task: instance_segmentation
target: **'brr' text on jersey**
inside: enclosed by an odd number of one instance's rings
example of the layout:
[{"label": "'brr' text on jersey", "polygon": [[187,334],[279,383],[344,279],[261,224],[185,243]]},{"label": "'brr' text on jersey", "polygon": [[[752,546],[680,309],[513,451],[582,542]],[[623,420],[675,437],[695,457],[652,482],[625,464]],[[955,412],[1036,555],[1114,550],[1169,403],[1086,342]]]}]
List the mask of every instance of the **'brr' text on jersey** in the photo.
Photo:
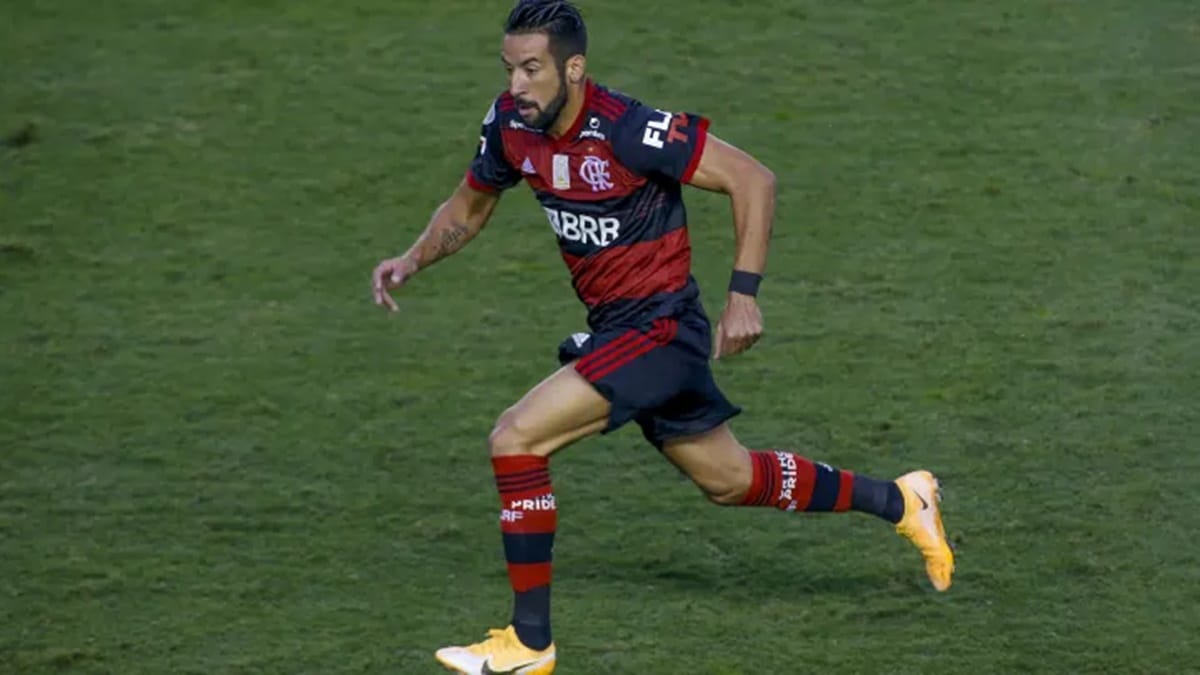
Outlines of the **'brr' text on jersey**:
[{"label": "'brr' text on jersey", "polygon": [[620,220],[615,217],[596,217],[589,215],[576,214],[568,211],[562,211],[543,207],[546,213],[551,226],[557,236],[564,240],[586,244],[591,244],[598,247],[607,247],[618,239],[620,235]]}]

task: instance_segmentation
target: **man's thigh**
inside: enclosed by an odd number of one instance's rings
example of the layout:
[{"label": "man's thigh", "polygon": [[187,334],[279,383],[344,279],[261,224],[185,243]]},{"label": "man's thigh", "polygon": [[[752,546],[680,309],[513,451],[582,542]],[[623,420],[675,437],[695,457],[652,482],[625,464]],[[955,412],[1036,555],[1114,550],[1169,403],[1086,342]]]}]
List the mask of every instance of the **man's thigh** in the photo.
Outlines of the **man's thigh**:
[{"label": "man's thigh", "polygon": [[607,426],[611,405],[577,370],[572,363],[561,368],[534,387],[500,417],[492,434],[491,442],[493,454],[534,454],[546,456],[580,439],[603,430]]}]

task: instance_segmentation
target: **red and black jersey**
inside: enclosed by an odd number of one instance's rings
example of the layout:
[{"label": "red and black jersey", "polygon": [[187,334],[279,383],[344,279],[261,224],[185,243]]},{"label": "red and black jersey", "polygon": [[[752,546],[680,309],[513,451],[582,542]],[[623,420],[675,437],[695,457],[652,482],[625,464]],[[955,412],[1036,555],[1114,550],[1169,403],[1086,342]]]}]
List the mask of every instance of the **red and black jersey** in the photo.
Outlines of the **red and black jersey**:
[{"label": "red and black jersey", "polygon": [[545,211],[578,295],[588,309],[588,324],[595,330],[620,324],[636,324],[674,313],[698,298],[698,287],[691,275],[691,254],[681,185],[689,182],[699,162],[707,137],[708,120],[696,114],[665,112],[588,81],[583,106],[571,129],[559,139],[524,125],[509,93],[499,95],[484,118],[479,151],[466,174],[471,187],[481,191],[506,190],[525,178]]}]

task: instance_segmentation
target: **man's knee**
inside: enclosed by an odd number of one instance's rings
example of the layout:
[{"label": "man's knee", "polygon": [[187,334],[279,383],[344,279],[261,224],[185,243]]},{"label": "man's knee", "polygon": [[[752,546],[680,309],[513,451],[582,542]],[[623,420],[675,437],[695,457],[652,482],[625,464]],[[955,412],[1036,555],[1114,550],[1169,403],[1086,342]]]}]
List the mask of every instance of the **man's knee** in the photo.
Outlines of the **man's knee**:
[{"label": "man's knee", "polygon": [[535,452],[535,443],[533,438],[522,426],[515,410],[510,408],[497,419],[489,436],[489,448],[491,456],[498,456],[532,454]]}]

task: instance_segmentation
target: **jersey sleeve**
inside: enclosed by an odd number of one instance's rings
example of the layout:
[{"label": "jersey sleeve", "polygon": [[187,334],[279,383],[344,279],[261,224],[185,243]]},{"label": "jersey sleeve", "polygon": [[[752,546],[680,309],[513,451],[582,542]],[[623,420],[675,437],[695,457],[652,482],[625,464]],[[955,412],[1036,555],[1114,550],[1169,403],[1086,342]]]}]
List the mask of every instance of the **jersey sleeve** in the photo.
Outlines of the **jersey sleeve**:
[{"label": "jersey sleeve", "polygon": [[634,101],[617,122],[613,137],[613,150],[619,162],[641,175],[659,175],[684,184],[690,181],[698,165],[707,139],[709,120],[699,114],[664,111]]},{"label": "jersey sleeve", "polygon": [[467,179],[472,188],[486,192],[495,192],[505,190],[512,187],[521,180],[521,175],[508,161],[505,155],[498,112],[499,100],[495,100],[483,120],[478,149],[467,172]]}]

